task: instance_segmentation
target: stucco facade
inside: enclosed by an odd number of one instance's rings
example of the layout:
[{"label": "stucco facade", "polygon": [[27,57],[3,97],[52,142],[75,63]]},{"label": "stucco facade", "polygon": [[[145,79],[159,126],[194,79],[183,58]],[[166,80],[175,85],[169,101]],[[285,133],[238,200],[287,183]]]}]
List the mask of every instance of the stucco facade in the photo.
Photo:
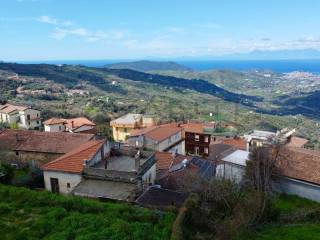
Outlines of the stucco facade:
[{"label": "stucco facade", "polygon": [[76,186],[81,182],[82,178],[81,174],[76,174],[63,172],[49,171],[45,171],[43,172],[44,176],[45,189],[49,191],[52,191],[51,180],[49,179],[58,179],[59,188],[59,192],[65,194],[69,194],[74,188]]}]

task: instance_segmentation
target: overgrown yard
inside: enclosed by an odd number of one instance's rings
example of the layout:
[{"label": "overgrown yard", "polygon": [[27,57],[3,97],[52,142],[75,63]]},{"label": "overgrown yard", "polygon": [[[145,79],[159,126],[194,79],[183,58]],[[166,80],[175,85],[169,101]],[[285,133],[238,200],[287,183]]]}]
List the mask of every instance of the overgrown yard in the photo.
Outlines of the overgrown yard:
[{"label": "overgrown yard", "polygon": [[87,240],[92,239],[96,240],[103,239],[117,240],[134,239],[169,239],[171,231],[172,224],[175,218],[175,214],[170,212],[165,213],[136,207],[125,204],[111,203],[104,203],[93,200],[82,199],[77,197],[68,197],[54,194],[47,192],[38,192],[10,186],[0,185],[0,226],[1,240],[37,239],[56,240],[66,239]]},{"label": "overgrown yard", "polygon": [[274,220],[260,226],[255,229],[242,234],[243,235],[236,240],[320,240],[320,204],[312,201],[294,196],[281,195],[274,198],[272,205],[277,215]]}]

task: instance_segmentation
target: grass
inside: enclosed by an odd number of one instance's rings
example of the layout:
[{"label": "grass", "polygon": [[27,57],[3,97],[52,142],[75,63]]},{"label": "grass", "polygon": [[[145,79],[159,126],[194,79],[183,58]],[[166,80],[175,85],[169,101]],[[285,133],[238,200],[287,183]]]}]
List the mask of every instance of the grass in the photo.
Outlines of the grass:
[{"label": "grass", "polygon": [[276,209],[280,211],[280,214],[288,214],[293,213],[298,210],[305,209],[312,209],[319,208],[320,204],[311,200],[292,195],[281,194],[274,199],[272,204]]},{"label": "grass", "polygon": [[96,240],[105,239],[115,240],[138,239],[169,239],[171,231],[172,224],[175,218],[175,213],[167,212],[154,211],[124,204],[114,203],[104,203],[93,200],[84,199],[76,197],[56,195],[48,192],[38,192],[16,187],[0,185],[0,224],[1,240],[19,239],[28,240],[40,239],[51,240],[65,239],[88,240],[92,239]]},{"label": "grass", "polygon": [[[320,208],[320,203],[315,202],[307,199],[301,198],[297,196],[281,194],[277,196],[273,199],[272,204],[275,210],[279,212],[280,216],[279,221],[270,222],[264,225],[259,226],[254,230],[246,231],[236,238],[238,240],[320,240],[320,227],[319,216],[312,220],[307,217],[302,218],[298,219],[294,219],[296,215],[302,212],[310,212],[310,210],[316,210]],[[286,220],[282,220],[284,219],[280,217],[285,217]],[[290,222],[286,222],[289,218]]]}]

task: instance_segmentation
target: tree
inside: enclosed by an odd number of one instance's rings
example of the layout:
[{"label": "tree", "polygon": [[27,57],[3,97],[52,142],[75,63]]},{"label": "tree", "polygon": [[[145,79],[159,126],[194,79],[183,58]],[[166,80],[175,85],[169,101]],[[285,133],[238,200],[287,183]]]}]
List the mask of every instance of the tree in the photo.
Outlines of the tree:
[{"label": "tree", "polygon": [[280,169],[278,168],[280,159],[280,154],[282,147],[280,144],[277,144],[272,146],[266,146],[255,148],[251,153],[246,165],[245,177],[247,184],[248,190],[252,192],[255,196],[256,200],[258,204],[258,209],[257,213],[255,217],[255,222],[259,222],[264,215],[265,211],[268,207],[268,203],[270,202],[270,194],[272,191],[272,181],[276,179],[280,174]]}]

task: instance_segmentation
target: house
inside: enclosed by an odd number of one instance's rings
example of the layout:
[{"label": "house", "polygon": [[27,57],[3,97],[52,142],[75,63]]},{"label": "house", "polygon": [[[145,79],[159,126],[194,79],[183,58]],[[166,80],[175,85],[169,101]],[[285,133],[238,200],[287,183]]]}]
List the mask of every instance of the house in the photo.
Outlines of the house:
[{"label": "house", "polygon": [[193,158],[190,156],[186,156],[184,155],[167,152],[155,152],[156,166],[156,179],[161,179],[164,174],[165,176],[171,167],[180,163],[185,160],[189,161]]},{"label": "house", "polygon": [[2,123],[13,124],[17,124],[19,128],[29,129],[33,129],[38,130],[41,126],[41,115],[40,111],[30,108],[32,107],[24,106],[20,106],[7,103],[8,104],[0,105],[0,122]]},{"label": "house", "polygon": [[209,152],[209,157],[205,158],[211,161],[216,162],[220,161],[222,158],[235,151],[237,148],[231,145],[227,144],[218,143],[216,144],[211,144],[209,149],[210,153]]},{"label": "house", "polygon": [[95,128],[96,124],[84,117],[80,117],[76,118],[69,119],[57,118],[53,118],[49,119],[44,122],[43,121],[44,126],[44,130],[47,132],[62,132],[64,131],[76,133],[94,133],[96,132]]},{"label": "house", "polygon": [[41,167],[43,171],[45,186],[46,190],[56,193],[65,193],[63,194],[71,193],[74,188],[81,182],[82,178],[82,173],[84,166],[88,166],[93,165],[101,161],[106,158],[110,151],[110,147],[108,145],[105,140],[95,141],[95,140],[84,143],[75,149],[52,161],[46,164]]},{"label": "house", "polygon": [[185,124],[180,125],[183,129],[183,136],[185,139],[185,150],[187,154],[205,157],[209,157],[209,147],[211,139],[211,132],[214,131],[215,127],[215,123],[206,124],[200,123],[189,123]]},{"label": "house", "polygon": [[131,133],[134,129],[138,129],[146,127],[149,127],[154,125],[154,121],[152,117],[141,115],[143,114],[127,114],[110,122],[110,126],[112,127],[113,135],[113,139],[117,142],[125,142]]},{"label": "house", "polygon": [[278,191],[284,192],[288,194],[293,194],[316,201],[320,202],[320,151],[312,150],[299,147],[286,146],[281,149],[279,160],[278,164],[282,177],[273,183],[273,188]]},{"label": "house", "polygon": [[135,130],[132,132],[127,141],[130,146],[138,148],[144,148],[156,151],[162,151],[174,153],[185,154],[185,149],[183,135],[183,130],[178,124],[172,123],[174,124],[165,124],[156,126],[152,126],[147,128]]},{"label": "house", "polygon": [[23,162],[27,162],[33,165],[40,165],[47,162],[57,158],[69,152],[80,145],[89,141],[94,138],[94,134],[81,134],[61,132],[54,133],[50,132],[45,132],[26,130],[17,130],[5,129],[0,132],[0,144],[3,148],[2,151],[5,151],[11,159],[16,159]]},{"label": "house", "polygon": [[71,194],[91,198],[108,199],[120,201],[134,201],[139,194],[150,185],[154,184],[156,173],[156,169],[154,156],[153,152],[137,151],[134,149],[116,149],[108,143],[103,140],[101,141],[91,141],[80,146],[73,151],[43,166],[44,176],[47,190],[67,194]]},{"label": "house", "polygon": [[285,128],[281,130],[276,132],[262,131],[258,130],[254,130],[244,135],[245,140],[246,138],[247,144],[247,151],[251,151],[253,149],[251,148],[266,146],[270,146],[276,143],[286,144],[288,143],[295,132],[295,129],[289,130],[291,129]]},{"label": "house", "polygon": [[169,169],[165,172],[162,172],[161,175],[157,176],[157,182],[162,188],[174,190],[183,191],[195,184],[198,184],[196,181],[200,179],[206,181],[211,179],[215,177],[216,168],[216,164],[211,161],[197,157],[192,157],[191,159],[187,158],[177,163],[171,165]]},{"label": "house", "polygon": [[216,172],[216,176],[220,178],[228,179],[232,180],[236,182],[241,182],[243,177],[245,173],[246,162],[249,160],[249,153],[248,151],[240,150],[236,150],[223,157],[221,160],[217,165]]},{"label": "house", "polygon": [[188,196],[188,194],[186,193],[162,188],[155,186],[151,186],[139,197],[138,198],[135,202],[144,207],[148,207],[164,209],[169,207],[173,207],[180,208]]}]

